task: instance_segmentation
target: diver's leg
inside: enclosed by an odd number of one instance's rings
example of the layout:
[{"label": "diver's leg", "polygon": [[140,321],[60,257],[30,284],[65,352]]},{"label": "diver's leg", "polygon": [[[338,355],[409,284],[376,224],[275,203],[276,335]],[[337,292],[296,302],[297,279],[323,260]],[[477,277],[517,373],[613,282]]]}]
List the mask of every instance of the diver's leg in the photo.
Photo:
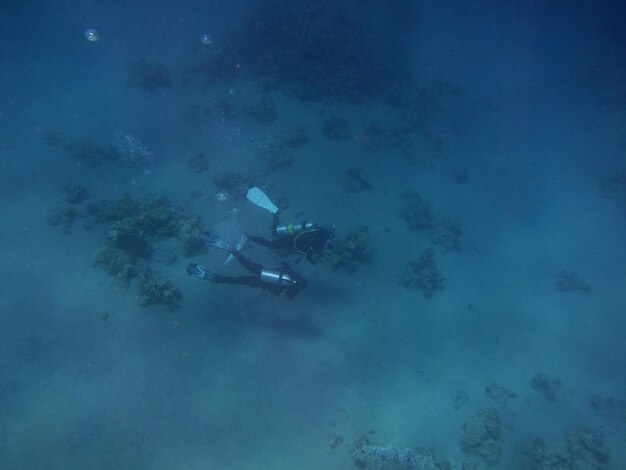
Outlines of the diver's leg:
[{"label": "diver's leg", "polygon": [[260,277],[262,272],[263,268],[260,264],[253,262],[248,259],[240,252],[234,250],[230,252],[237,260],[242,266],[253,274]]},{"label": "diver's leg", "polygon": [[213,281],[218,284],[230,284],[245,285],[253,287],[260,287],[260,281],[258,277],[252,276],[234,276],[214,275]]}]

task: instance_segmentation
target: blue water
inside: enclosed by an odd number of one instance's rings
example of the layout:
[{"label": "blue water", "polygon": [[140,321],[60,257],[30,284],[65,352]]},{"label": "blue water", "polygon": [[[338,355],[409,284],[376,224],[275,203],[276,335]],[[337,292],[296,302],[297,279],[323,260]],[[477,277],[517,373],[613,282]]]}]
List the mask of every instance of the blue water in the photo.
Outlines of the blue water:
[{"label": "blue water", "polygon": [[[356,466],[353,453],[365,441],[381,449],[371,455],[408,455],[405,449],[430,448],[433,460],[478,468],[556,468],[557,456],[566,468],[626,469],[625,325],[626,287],[626,9],[618,2],[496,2],[412,1],[268,2],[251,1],[115,2],[48,0],[4,5],[0,21],[0,247],[0,468],[231,469],[344,469]],[[210,249],[184,250],[182,217],[235,243],[243,232],[270,237],[271,214],[245,200],[245,189],[261,186],[281,208],[281,222],[313,221],[336,226],[336,250],[356,226],[366,226],[365,255],[348,264],[297,262],[297,253],[273,252],[248,242],[241,253],[268,268],[288,262],[309,282],[293,301],[260,288],[195,281],[184,271],[190,261],[231,277],[248,274],[236,261],[224,266],[225,253]],[[148,240],[150,254],[127,258],[135,277],[96,262],[128,219],[102,215],[126,193],[135,202],[166,196],[158,221],[135,234]],[[401,285],[408,264],[430,248],[443,281],[431,294]],[[149,269],[180,292],[181,300],[142,305],[141,278]],[[405,206],[407,192],[419,195],[434,216],[433,227],[410,227]],[[444,220],[461,230],[455,245],[446,247],[435,236]],[[370,187],[346,192],[346,172],[358,166]],[[496,410],[499,432],[485,431],[484,416]],[[333,116],[343,122],[331,137],[323,130]],[[532,438],[543,439],[544,451],[528,450]],[[71,201],[77,185],[86,190],[86,200]],[[89,27],[100,33],[96,42],[85,38]],[[202,34],[211,34],[216,43],[202,44]]]}]

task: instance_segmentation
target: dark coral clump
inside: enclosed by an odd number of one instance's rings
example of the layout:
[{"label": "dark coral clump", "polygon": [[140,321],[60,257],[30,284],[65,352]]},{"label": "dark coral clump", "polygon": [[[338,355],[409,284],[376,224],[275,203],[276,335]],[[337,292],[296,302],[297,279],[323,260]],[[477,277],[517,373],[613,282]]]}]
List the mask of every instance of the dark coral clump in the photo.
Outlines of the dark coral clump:
[{"label": "dark coral clump", "polygon": [[128,217],[114,223],[107,233],[107,238],[111,247],[114,249],[128,253],[131,257],[148,259],[153,251],[152,243],[135,218]]},{"label": "dark coral clump", "polygon": [[467,421],[463,425],[463,433],[459,443],[464,454],[474,456],[480,457],[490,466],[498,465],[502,456],[501,437],[501,429],[502,427],[499,412],[494,409],[488,409],[483,411],[476,413]]},{"label": "dark coral clump", "polygon": [[295,160],[295,153],[297,149],[307,144],[310,140],[305,127],[297,127],[279,134],[271,143],[261,146],[258,158],[264,166],[260,169],[261,176],[265,177],[271,172],[277,169],[290,165]]},{"label": "dark coral clump", "polygon": [[611,468],[610,451],[604,431],[596,427],[570,427],[565,434],[566,446],[566,451],[550,449],[541,437],[532,437],[522,444],[518,446],[516,460],[520,464],[519,468],[530,469],[560,470],[587,469],[602,470],[600,469]]},{"label": "dark coral clump", "polygon": [[507,388],[502,385],[495,382],[491,382],[485,389],[485,393],[491,398],[495,400],[501,404],[505,404],[509,399],[513,399],[517,396],[516,392],[512,390]]},{"label": "dark coral clump", "polygon": [[610,450],[608,447],[606,435],[602,429],[594,427],[571,427],[566,434],[567,449],[573,461],[587,464],[583,468],[599,468],[608,464],[610,459]]},{"label": "dark coral clump", "polygon": [[158,304],[162,304],[167,305],[171,310],[177,307],[182,297],[181,293],[171,282],[157,274],[154,270],[148,269],[143,272],[139,278],[139,287],[137,299],[138,303],[142,306],[146,306]]},{"label": "dark coral clump", "polygon": [[436,264],[434,258],[434,252],[430,249],[425,249],[418,258],[408,262],[405,271],[398,279],[398,284],[414,290],[422,290],[425,297],[430,298],[435,291],[443,288],[444,279],[439,268]]},{"label": "dark coral clump", "polygon": [[532,380],[532,386],[535,390],[543,395],[547,400],[552,401],[556,401],[560,394],[560,390],[562,385],[560,380],[551,377],[544,374],[536,374]]},{"label": "dark coral clump", "polygon": [[90,167],[96,167],[107,161],[115,161],[119,158],[115,146],[102,146],[92,139],[88,138],[74,142],[71,142],[59,133],[49,132],[44,135],[44,140],[47,145],[54,148],[58,148],[62,150],[71,158]]},{"label": "dark coral clump", "polygon": [[204,244],[199,238],[199,234],[202,232],[203,226],[201,219],[195,215],[186,215],[180,214],[177,219],[177,225],[176,236],[185,256],[192,256],[200,252],[204,249]]},{"label": "dark coral clump", "polygon": [[160,89],[172,87],[173,82],[166,66],[157,62],[150,62],[145,60],[141,60],[130,64],[128,71],[128,78],[127,82],[130,87],[138,88],[142,90],[152,92]]},{"label": "dark coral clump", "polygon": [[604,397],[597,395],[593,395],[590,400],[590,402],[594,410],[598,412],[608,419],[620,421],[626,424],[626,401],[625,399],[610,397]]},{"label": "dark coral clump", "polygon": [[110,246],[106,246],[97,250],[94,254],[94,264],[102,268],[109,275],[118,279],[119,283],[124,287],[129,287],[131,280],[138,275],[139,269],[139,261],[128,252]]},{"label": "dark coral clump", "polygon": [[462,230],[458,223],[446,218],[437,221],[431,226],[429,232],[432,243],[439,245],[447,251],[453,251],[461,249],[461,242],[460,238],[462,234]]},{"label": "dark coral clump", "polygon": [[408,469],[435,470],[442,467],[437,466],[432,456],[421,452],[419,449],[397,448],[392,446],[382,447],[365,444],[354,449],[352,453],[353,464],[356,468],[369,469],[393,470]]},{"label": "dark coral clump", "polygon": [[[156,274],[150,267],[153,263],[172,264],[177,260],[177,255],[168,247],[159,247],[159,242],[173,238],[177,239],[184,254],[188,256],[196,254],[204,249],[203,243],[198,239],[203,227],[201,219],[197,216],[185,213],[182,209],[171,205],[165,196],[155,196],[138,199],[131,198],[127,193],[114,202],[103,201],[89,203],[79,212],[75,206],[68,206],[50,219],[50,224],[64,225],[67,231],[78,218],[86,218],[85,228],[93,228],[102,223],[110,224],[106,234],[106,244],[94,253],[94,264],[119,281],[120,285],[128,288],[134,278],[140,277],[138,302],[144,306],[160,303],[175,308],[183,295],[167,280]],[[74,188],[71,192],[83,196],[83,190]]]},{"label": "dark coral clump", "polygon": [[408,74],[405,60],[395,57],[392,49],[401,50],[401,44],[383,53],[381,49],[381,41],[377,42],[372,31],[349,16],[339,3],[331,0],[311,1],[278,0],[270,3],[263,3],[248,19],[225,48],[225,54],[236,56],[246,69],[266,85],[292,92],[300,98],[307,100],[326,100],[355,101],[374,96],[381,96],[404,80]]},{"label": "dark coral clump", "polygon": [[82,186],[77,184],[73,184],[68,186],[63,190],[64,198],[65,202],[72,204],[80,204],[89,197],[87,190]]},{"label": "dark coral clump", "polygon": [[209,164],[208,159],[204,152],[200,152],[187,160],[187,164],[190,170],[195,173],[203,173],[209,169]]},{"label": "dark coral clump", "polygon": [[323,261],[334,269],[343,268],[350,272],[355,272],[362,264],[371,262],[372,250],[369,245],[369,230],[367,226],[363,225],[357,225],[349,230],[344,240],[335,242],[324,252]]},{"label": "dark coral clump", "polygon": [[402,194],[403,208],[403,215],[406,222],[410,228],[427,229],[431,229],[435,222],[435,217],[430,204],[426,201],[418,194],[412,191],[407,191]]},{"label": "dark coral clump", "polygon": [[226,191],[234,200],[241,200],[245,199],[248,189],[255,185],[254,178],[234,170],[224,170],[215,175],[214,180],[215,185],[221,190]]},{"label": "dark coral clump", "polygon": [[[134,199],[125,194],[114,203],[105,202],[90,204],[88,211],[94,223],[111,223],[107,236],[107,244],[94,253],[94,262],[112,276],[117,278],[122,286],[128,287],[133,279],[138,276],[140,280],[138,302],[143,306],[160,303],[174,308],[183,296],[170,282],[155,274],[149,267],[150,260],[154,260],[154,243],[171,238],[177,238],[184,253],[189,256],[203,249],[202,243],[197,238],[202,229],[201,220],[197,216],[185,214],[182,210],[171,206],[167,198],[162,196],[155,196],[142,199]],[[169,264],[176,260],[176,255],[170,252],[158,252],[156,261]]]},{"label": "dark coral clump", "polygon": [[568,456],[560,452],[550,449],[542,438],[534,436],[517,446],[517,452],[516,459],[520,464],[519,468],[543,470],[571,470],[574,468]]},{"label": "dark coral clump", "polygon": [[409,227],[415,229],[422,229],[427,231],[431,240],[435,245],[439,245],[446,251],[453,251],[461,249],[461,240],[462,230],[459,224],[452,220],[447,218],[437,218],[433,212],[430,204],[418,194],[412,191],[406,191],[402,194],[403,208],[403,215],[406,222]]},{"label": "dark coral clump", "polygon": [[373,188],[369,178],[365,173],[363,169],[359,167],[353,167],[344,172],[342,179],[342,187],[346,192],[351,193],[358,193]]},{"label": "dark coral clump", "polygon": [[190,256],[201,251],[203,245],[199,242],[190,242],[190,239],[196,239],[202,229],[202,223],[197,216],[185,214],[183,210],[171,205],[167,197],[161,196],[155,196],[139,199],[134,199],[125,194],[114,203],[106,201],[90,205],[88,210],[93,220],[93,224],[106,222],[113,223],[108,233],[108,241],[116,248],[122,249],[139,258],[149,258],[152,251],[152,243],[161,240],[177,237],[186,256]]},{"label": "dark coral clump", "polygon": [[50,225],[57,226],[62,226],[66,233],[70,233],[72,228],[74,224],[81,216],[80,212],[74,207],[70,206],[66,206],[52,213],[48,216],[47,220]]}]

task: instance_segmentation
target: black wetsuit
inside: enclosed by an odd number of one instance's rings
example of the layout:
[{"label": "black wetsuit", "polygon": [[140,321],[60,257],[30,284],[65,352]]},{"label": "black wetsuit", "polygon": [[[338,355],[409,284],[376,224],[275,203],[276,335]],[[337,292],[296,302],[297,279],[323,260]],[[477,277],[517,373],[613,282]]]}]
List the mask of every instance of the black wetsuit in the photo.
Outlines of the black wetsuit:
[{"label": "black wetsuit", "polygon": [[219,274],[214,275],[213,280],[215,283],[236,284],[262,288],[270,291],[276,295],[285,295],[288,299],[292,299],[302,290],[307,286],[307,281],[294,271],[285,263],[279,268],[273,268],[269,271],[289,275],[294,282],[290,284],[270,283],[262,280],[261,275],[264,268],[259,264],[251,261],[238,251],[232,250],[230,252],[244,268],[251,272],[254,276],[227,276]]},{"label": "black wetsuit", "polygon": [[[317,228],[289,236],[284,236],[269,240],[263,237],[254,235],[248,235],[248,240],[272,250],[279,249],[290,250],[294,250],[305,257],[310,263],[314,264],[318,261],[331,238],[328,231],[322,228]],[[273,217],[272,233],[277,236],[276,229],[280,222],[277,212]]]}]

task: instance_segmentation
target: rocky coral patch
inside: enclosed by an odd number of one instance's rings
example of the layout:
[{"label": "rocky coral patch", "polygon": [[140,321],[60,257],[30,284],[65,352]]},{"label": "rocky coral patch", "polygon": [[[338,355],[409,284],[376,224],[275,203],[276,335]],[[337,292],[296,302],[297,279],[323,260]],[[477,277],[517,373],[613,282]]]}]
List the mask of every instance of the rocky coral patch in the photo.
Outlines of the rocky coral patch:
[{"label": "rocky coral patch", "polygon": [[442,289],[445,279],[441,274],[439,267],[435,263],[433,250],[429,249],[424,249],[417,259],[407,262],[405,271],[399,277],[397,281],[398,285],[406,287],[412,290],[421,290],[426,298],[430,298],[436,290]]},{"label": "rocky coral patch", "polygon": [[356,272],[362,264],[371,262],[372,250],[369,246],[369,230],[367,226],[362,225],[358,225],[349,229],[344,240],[334,242],[330,247],[325,250],[322,261],[333,269],[343,268],[350,272]]}]

